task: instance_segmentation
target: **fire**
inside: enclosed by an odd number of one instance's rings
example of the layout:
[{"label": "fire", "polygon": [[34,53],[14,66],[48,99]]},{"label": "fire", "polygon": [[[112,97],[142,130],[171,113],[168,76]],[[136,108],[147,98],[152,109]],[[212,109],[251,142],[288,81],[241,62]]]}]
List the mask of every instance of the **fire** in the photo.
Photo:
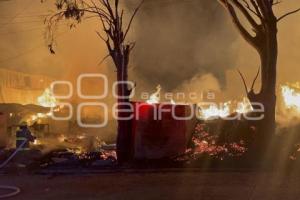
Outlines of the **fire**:
[{"label": "fire", "polygon": [[32,124],[37,121],[38,122],[39,122],[43,119],[46,119],[52,116],[53,115],[52,112],[47,112],[49,113],[37,113],[33,115],[32,114],[29,118],[28,117],[26,121],[28,124]]},{"label": "fire", "polygon": [[36,139],[35,140],[33,144],[34,145],[42,145],[42,142],[40,140]]},{"label": "fire", "polygon": [[240,114],[247,113],[253,111],[253,109],[248,99],[247,98],[243,98],[243,101],[233,104],[232,101],[224,102],[226,103],[220,103],[219,105],[215,104],[213,104],[206,108],[204,108],[200,106],[199,113],[200,113],[200,117],[206,120],[209,119],[219,117],[223,118],[228,116],[234,113],[238,113]]},{"label": "fire", "polygon": [[[240,114],[247,113],[253,111],[251,104],[247,98],[243,98],[243,100],[239,102],[237,101],[228,101],[224,103],[216,104],[208,104],[208,107],[203,107],[199,104],[199,113],[201,118],[206,120],[209,119],[219,117],[224,118],[231,115],[231,114],[236,113]],[[145,101],[149,104],[156,104],[160,102],[161,98],[161,92],[162,88],[159,84],[156,89],[157,89],[155,93],[154,93],[150,96],[149,100]],[[175,105],[176,105],[176,102],[172,99],[170,99],[170,104]]]},{"label": "fire", "polygon": [[67,148],[68,152],[70,152],[77,155],[80,155],[84,153],[84,151],[82,147],[78,147],[76,148]]},{"label": "fire", "polygon": [[223,104],[221,104],[220,108],[216,105],[211,105],[207,108],[202,108],[202,106],[199,110],[201,118],[206,119],[208,119],[218,117],[225,117],[230,115],[230,106],[231,102],[227,102]]},{"label": "fire", "polygon": [[[150,96],[149,100],[145,101],[149,104],[156,104],[160,103],[161,99],[161,91],[162,89],[160,85],[159,85],[155,88],[157,89],[155,93],[154,93]],[[174,99],[172,97],[169,101],[170,104],[175,105],[176,105],[176,103]]]},{"label": "fire", "polygon": [[171,98],[170,102],[173,106],[174,105],[177,103],[172,99]]},{"label": "fire", "polygon": [[150,96],[149,100],[145,101],[149,104],[155,104],[160,102],[160,97],[161,87],[159,84],[157,87],[157,91]]},{"label": "fire", "polygon": [[243,98],[243,101],[238,103],[237,106],[236,110],[234,111],[241,114],[246,113],[253,111],[253,109],[250,102],[247,98]]},{"label": "fire", "polygon": [[66,136],[62,134],[62,136],[61,134],[58,138],[58,141],[61,143],[65,142],[67,138]]},{"label": "fire", "polygon": [[52,92],[49,88],[46,88],[42,95],[37,98],[37,101],[40,106],[47,107],[56,107],[57,105],[57,101]]},{"label": "fire", "polygon": [[64,107],[62,106],[57,106],[58,101],[57,101],[52,92],[51,89],[47,88],[46,88],[41,96],[40,95],[37,99],[38,104],[41,106],[49,108],[53,108],[52,111],[50,111],[46,113],[37,113],[32,115],[26,120],[28,124],[32,124],[37,121],[38,122],[39,122],[43,119],[46,119],[51,117],[52,115],[53,117],[53,110],[54,112],[58,112]]},{"label": "fire", "polygon": [[300,112],[300,84],[298,81],[297,83],[290,85],[285,85],[281,86],[281,91],[283,99],[284,105],[285,103],[286,108],[291,109],[293,109],[297,111],[298,112]]}]

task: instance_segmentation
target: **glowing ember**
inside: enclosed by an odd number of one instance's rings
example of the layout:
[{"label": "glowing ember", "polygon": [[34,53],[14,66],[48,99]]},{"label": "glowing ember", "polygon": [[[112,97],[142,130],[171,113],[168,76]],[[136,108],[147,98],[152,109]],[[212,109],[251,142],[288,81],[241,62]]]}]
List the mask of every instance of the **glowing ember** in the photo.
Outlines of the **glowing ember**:
[{"label": "glowing ember", "polygon": [[227,157],[239,157],[243,155],[247,150],[247,148],[244,141],[242,139],[238,142],[229,141],[227,142],[219,143],[215,142],[219,140],[219,135],[217,134],[212,134],[206,131],[207,128],[205,124],[197,124],[196,128],[195,129],[195,133],[192,139],[193,145],[194,159],[202,155],[207,155],[222,160]]},{"label": "glowing ember", "polygon": [[42,95],[38,97],[37,101],[40,106],[47,107],[56,107],[57,103],[57,101],[52,92],[49,88],[46,88]]},{"label": "glowing ember", "polygon": [[36,139],[35,140],[33,144],[34,145],[41,145],[42,144],[40,140]]},{"label": "glowing ember", "polygon": [[285,105],[288,109],[294,109],[298,112],[300,112],[300,83],[295,83],[297,84],[289,85],[285,85],[281,86],[281,91],[283,99],[283,101]]},{"label": "glowing ember", "polygon": [[151,95],[149,100],[145,101],[149,104],[155,104],[160,102],[160,97],[161,87],[159,84],[157,87],[157,91]]}]

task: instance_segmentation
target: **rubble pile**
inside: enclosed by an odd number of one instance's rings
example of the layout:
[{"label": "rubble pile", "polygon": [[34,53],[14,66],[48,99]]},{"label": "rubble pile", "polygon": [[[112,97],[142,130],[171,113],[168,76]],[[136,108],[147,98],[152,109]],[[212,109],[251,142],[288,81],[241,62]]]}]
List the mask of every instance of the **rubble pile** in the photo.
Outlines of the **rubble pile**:
[{"label": "rubble pile", "polygon": [[[32,149],[31,150],[19,152],[12,160],[4,169],[5,172],[11,172],[13,171],[18,172],[23,169],[28,171],[33,172],[45,169],[59,169],[61,170],[81,168],[91,169],[95,169],[112,168],[116,166],[116,155],[115,150],[106,150],[102,149],[101,151],[93,152],[79,152],[75,149],[67,149],[53,150],[49,152],[44,154],[41,151]],[[0,163],[3,163],[15,150],[3,150],[3,148],[0,152]]]},{"label": "rubble pile", "polygon": [[73,168],[71,169],[78,168],[103,168],[108,167],[110,168],[116,166],[116,155],[115,151],[108,151],[104,150],[97,152],[83,152],[77,153],[75,149],[75,151],[67,150],[56,150],[48,153],[41,157],[37,162],[41,169],[64,169]]},{"label": "rubble pile", "polygon": [[221,134],[210,134],[207,129],[207,125],[205,124],[198,124],[195,129],[195,133],[192,140],[193,144],[192,149],[193,152],[195,157],[205,154],[210,156],[216,158],[223,160],[226,157],[239,157],[243,155],[247,150],[247,145],[243,139],[241,139],[238,141],[228,141],[228,139],[224,141],[223,142],[220,138]]}]

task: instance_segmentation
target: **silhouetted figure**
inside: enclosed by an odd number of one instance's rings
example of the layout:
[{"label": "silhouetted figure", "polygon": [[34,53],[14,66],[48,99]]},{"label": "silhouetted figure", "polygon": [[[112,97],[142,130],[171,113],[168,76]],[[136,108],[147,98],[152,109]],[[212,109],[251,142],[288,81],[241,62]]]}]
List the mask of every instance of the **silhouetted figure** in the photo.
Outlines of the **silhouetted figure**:
[{"label": "silhouetted figure", "polygon": [[29,150],[30,144],[30,142],[34,142],[36,138],[36,137],[33,136],[28,128],[27,124],[25,123],[21,123],[20,128],[16,133],[16,148],[22,147],[21,148],[20,150]]}]

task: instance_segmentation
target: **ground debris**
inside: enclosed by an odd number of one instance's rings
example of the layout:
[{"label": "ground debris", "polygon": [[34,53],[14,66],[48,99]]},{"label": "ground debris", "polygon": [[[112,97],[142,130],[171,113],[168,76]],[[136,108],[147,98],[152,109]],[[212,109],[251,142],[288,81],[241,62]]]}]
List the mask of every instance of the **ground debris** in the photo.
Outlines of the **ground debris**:
[{"label": "ground debris", "polygon": [[[1,172],[4,173],[16,174],[23,173],[35,173],[40,170],[51,169],[76,169],[80,168],[87,169],[92,169],[111,168],[115,167],[117,163],[116,154],[116,150],[108,150],[100,149],[99,151],[89,152],[82,152],[77,149],[59,149],[53,150],[47,153],[42,153],[41,151],[34,149],[36,150],[31,150],[18,152],[14,158],[9,162]],[[14,151],[14,148],[9,150],[0,150],[0,163],[3,163],[6,159],[10,157]]]},{"label": "ground debris", "polygon": [[39,160],[39,164],[42,169],[51,168],[85,168],[106,167],[110,167],[116,165],[116,154],[114,150],[103,150],[95,152],[77,152],[76,150],[68,149],[64,149],[62,150],[55,150],[50,152],[46,154]]}]

